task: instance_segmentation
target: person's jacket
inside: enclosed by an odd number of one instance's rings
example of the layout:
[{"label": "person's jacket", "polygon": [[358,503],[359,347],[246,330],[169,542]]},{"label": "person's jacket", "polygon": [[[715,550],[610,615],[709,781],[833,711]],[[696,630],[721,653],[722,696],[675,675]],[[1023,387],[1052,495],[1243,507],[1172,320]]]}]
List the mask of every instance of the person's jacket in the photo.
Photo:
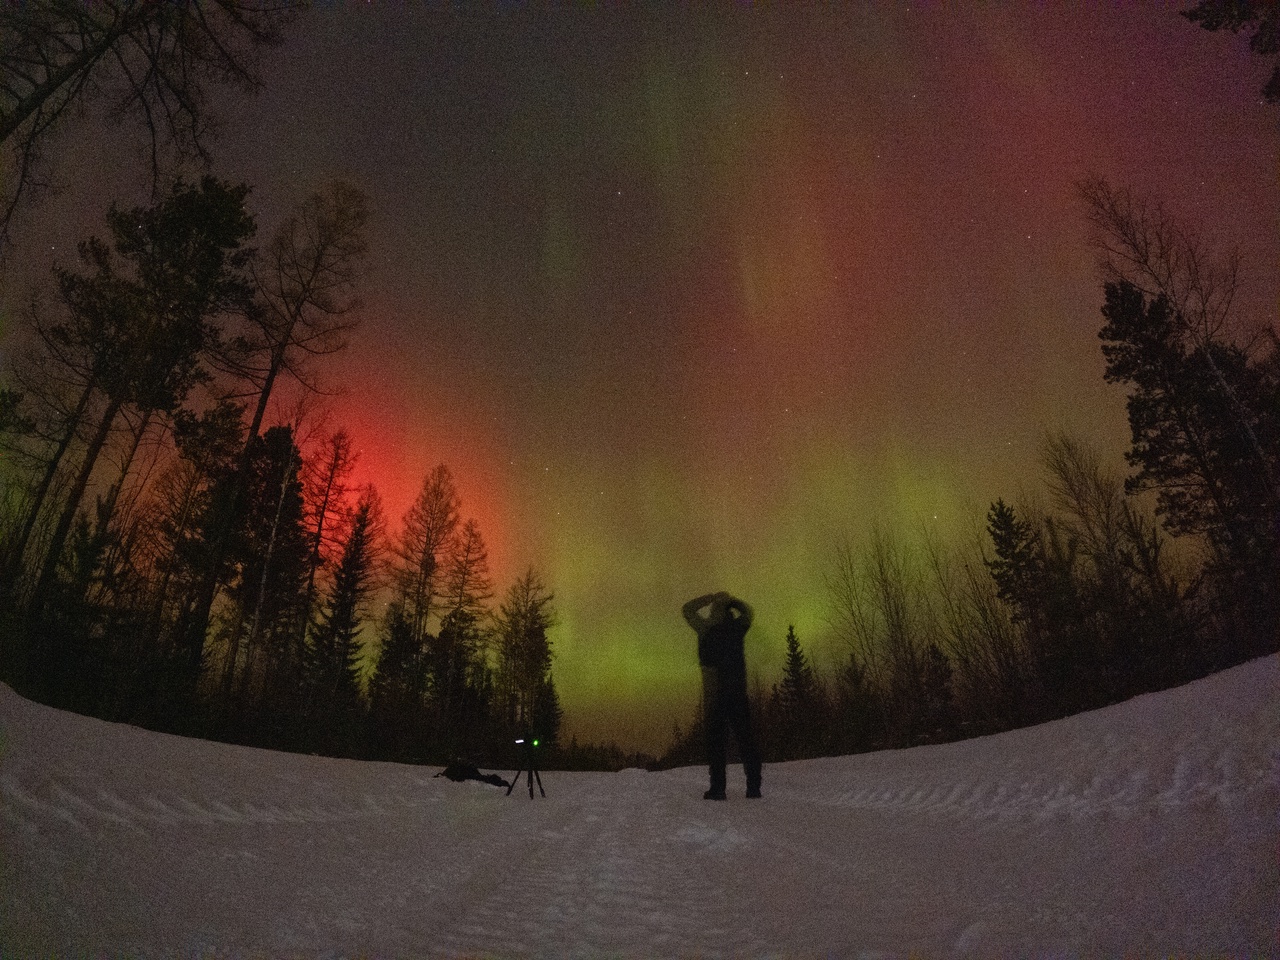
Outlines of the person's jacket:
[{"label": "person's jacket", "polygon": [[722,673],[740,674],[745,677],[744,637],[749,627],[745,618],[726,615],[720,622],[708,627],[698,635],[698,651],[699,661],[702,666],[715,668]]}]

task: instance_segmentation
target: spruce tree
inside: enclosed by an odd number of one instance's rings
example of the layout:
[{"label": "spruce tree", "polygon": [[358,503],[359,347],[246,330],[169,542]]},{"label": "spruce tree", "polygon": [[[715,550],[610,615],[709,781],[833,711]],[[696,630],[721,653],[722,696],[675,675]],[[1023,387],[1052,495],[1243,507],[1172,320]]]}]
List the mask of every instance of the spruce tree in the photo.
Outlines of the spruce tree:
[{"label": "spruce tree", "polygon": [[433,741],[443,760],[482,746],[489,737],[490,710],[493,698],[493,677],[484,652],[489,632],[479,612],[466,608],[457,608],[444,616],[438,634],[427,638],[426,667],[427,711],[433,725]]},{"label": "spruce tree", "polygon": [[987,529],[996,555],[984,561],[996,585],[998,596],[1012,609],[1015,620],[1026,622],[1034,617],[1039,606],[1043,583],[1044,559],[1039,539],[1033,527],[1001,499],[997,499],[989,509]]},{"label": "spruce tree", "polygon": [[382,622],[381,641],[369,689],[370,713],[370,755],[378,759],[393,759],[403,761],[419,761],[425,759],[422,747],[427,735],[424,705],[425,668],[422,649],[415,636],[411,617],[406,612],[402,602],[394,601],[389,606]]},{"label": "spruce tree", "polygon": [[794,625],[789,625],[786,639],[787,651],[783,677],[774,687],[768,705],[776,718],[765,734],[777,741],[774,753],[781,760],[815,755],[821,751],[825,728],[818,682],[795,633]]},{"label": "spruce tree", "polygon": [[321,727],[322,745],[332,749],[350,746],[350,732],[360,711],[363,698],[360,679],[363,650],[359,640],[365,605],[375,586],[375,536],[378,517],[376,494],[369,489],[361,498],[335,574],[332,590],[307,646],[307,665],[310,712],[314,725]]},{"label": "spruce tree", "polygon": [[534,736],[538,739],[541,748],[548,751],[556,748],[559,742],[559,733],[563,718],[563,711],[552,675],[548,672],[539,686],[534,703],[532,718],[532,728]]},{"label": "spruce tree", "polygon": [[816,681],[811,667],[801,647],[795,632],[794,625],[789,625],[786,639],[787,651],[783,677],[779,689],[780,696],[785,709],[793,715],[800,716],[810,709],[816,699]]}]

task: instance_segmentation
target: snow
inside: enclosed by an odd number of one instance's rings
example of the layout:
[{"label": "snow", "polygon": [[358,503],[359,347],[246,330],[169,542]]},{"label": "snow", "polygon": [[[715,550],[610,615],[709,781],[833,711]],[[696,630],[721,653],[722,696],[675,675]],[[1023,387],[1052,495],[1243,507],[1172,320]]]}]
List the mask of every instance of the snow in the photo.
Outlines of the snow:
[{"label": "snow", "polygon": [[1280,658],[1267,657],[1183,687],[1039,727],[950,745],[766,766],[763,800],[743,799],[740,769],[732,769],[729,803],[703,802],[703,769],[601,774],[542,772],[547,798],[530,801],[522,778],[516,791],[434,777],[437,769],[289,755],[178,738],[55,711],[0,690],[0,954],[6,958],[59,956],[232,957],[606,956],[953,957],[1209,954],[1280,956]]}]

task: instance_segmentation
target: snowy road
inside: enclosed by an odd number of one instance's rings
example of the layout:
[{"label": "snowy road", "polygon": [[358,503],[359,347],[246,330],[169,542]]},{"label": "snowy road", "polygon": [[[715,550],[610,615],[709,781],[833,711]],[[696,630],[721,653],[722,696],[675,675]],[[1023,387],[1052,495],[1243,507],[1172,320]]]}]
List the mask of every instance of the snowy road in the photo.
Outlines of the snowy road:
[{"label": "snowy road", "polygon": [[746,801],[732,778],[730,803],[705,803],[702,770],[544,775],[546,801],[484,785],[433,778],[434,769],[300,757],[179,739],[53,711],[0,691],[0,955],[245,957],[596,956],[931,956],[1185,954],[1280,956],[1280,662],[1274,656],[1172,691],[1040,727],[953,745],[767,767],[763,801]]}]

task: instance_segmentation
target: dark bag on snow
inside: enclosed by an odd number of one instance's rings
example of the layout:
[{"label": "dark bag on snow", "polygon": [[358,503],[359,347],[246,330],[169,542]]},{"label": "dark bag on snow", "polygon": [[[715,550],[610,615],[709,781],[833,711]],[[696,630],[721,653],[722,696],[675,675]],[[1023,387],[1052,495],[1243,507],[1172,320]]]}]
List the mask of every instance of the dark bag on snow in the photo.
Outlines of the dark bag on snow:
[{"label": "dark bag on snow", "polygon": [[477,767],[456,760],[450,762],[436,777],[443,776],[455,782],[462,782],[468,780],[476,780],[497,786],[508,787],[508,781],[495,774],[482,774]]}]

